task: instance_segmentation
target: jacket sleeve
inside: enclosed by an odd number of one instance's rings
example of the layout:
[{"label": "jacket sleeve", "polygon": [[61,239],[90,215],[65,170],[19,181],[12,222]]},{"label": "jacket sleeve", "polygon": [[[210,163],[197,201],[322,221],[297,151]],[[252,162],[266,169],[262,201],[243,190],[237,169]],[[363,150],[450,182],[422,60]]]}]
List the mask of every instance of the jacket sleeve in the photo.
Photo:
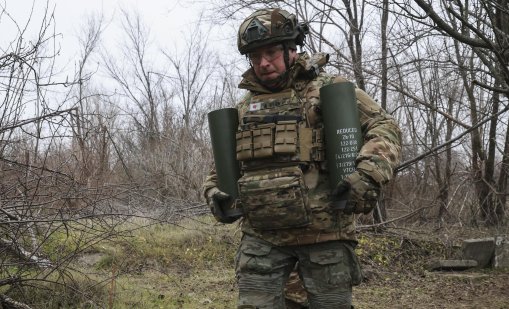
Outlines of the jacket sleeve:
[{"label": "jacket sleeve", "polygon": [[202,195],[205,199],[206,201],[207,197],[207,194],[208,190],[213,188],[217,186],[217,176],[216,172],[215,167],[212,167],[204,182],[202,186]]},{"label": "jacket sleeve", "polygon": [[356,160],[357,168],[368,175],[380,185],[384,184],[393,178],[393,170],[399,163],[401,159],[401,131],[395,119],[385,111],[365,92],[356,88],[356,94],[359,113],[364,141],[363,145]]}]

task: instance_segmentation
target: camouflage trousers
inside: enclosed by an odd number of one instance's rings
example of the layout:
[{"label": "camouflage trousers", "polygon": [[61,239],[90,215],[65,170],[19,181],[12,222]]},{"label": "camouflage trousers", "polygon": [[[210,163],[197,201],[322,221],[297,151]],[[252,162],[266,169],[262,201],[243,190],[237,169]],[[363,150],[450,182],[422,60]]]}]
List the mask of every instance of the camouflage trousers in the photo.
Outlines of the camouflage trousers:
[{"label": "camouflage trousers", "polygon": [[296,264],[297,270],[307,293],[309,308],[314,309],[326,309],[330,308],[339,309],[350,309],[352,298],[352,286],[360,283],[361,279],[360,265],[353,250],[354,243],[346,241],[332,241],[314,244],[289,246],[275,246],[258,238],[248,235],[244,235],[236,257],[236,272],[239,290],[238,308],[265,309],[285,309],[285,302],[284,289],[289,276]]}]

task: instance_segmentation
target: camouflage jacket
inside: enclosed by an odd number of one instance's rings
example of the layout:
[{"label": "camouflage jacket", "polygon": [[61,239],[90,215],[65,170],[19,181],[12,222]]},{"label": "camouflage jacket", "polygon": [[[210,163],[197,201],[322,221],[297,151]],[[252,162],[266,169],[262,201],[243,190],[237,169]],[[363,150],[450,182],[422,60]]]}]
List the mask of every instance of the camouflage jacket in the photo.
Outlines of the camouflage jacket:
[{"label": "camouflage jacket", "polygon": [[[277,245],[290,245],[316,243],[332,240],[355,240],[355,226],[354,215],[347,215],[339,211],[330,210],[331,197],[327,173],[324,162],[315,162],[304,173],[304,178],[307,188],[308,198],[312,214],[312,223],[304,227],[264,231],[254,229],[246,218],[241,223],[243,232],[260,238]],[[356,168],[362,170],[383,187],[393,176],[393,169],[399,164],[401,148],[401,134],[398,126],[394,119],[388,114],[371,98],[362,90],[356,88],[356,96],[361,126],[364,142],[356,160]],[[328,57],[323,54],[308,55],[303,52],[289,71],[289,80],[286,87],[291,88],[298,92],[300,97],[305,99],[304,104],[308,106],[320,106],[320,98],[319,89],[322,85],[345,81],[345,79],[325,73],[322,68],[326,64]],[[251,99],[254,95],[272,93],[258,82],[252,69],[245,72],[239,88],[249,90],[237,106],[240,120],[247,109]],[[216,186],[216,173],[212,169],[203,186],[205,196],[208,189]]]}]

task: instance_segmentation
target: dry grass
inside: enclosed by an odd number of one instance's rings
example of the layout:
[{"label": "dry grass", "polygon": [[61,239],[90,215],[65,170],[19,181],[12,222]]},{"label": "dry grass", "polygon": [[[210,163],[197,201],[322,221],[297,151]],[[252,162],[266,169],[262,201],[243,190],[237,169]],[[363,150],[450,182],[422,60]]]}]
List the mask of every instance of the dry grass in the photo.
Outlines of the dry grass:
[{"label": "dry grass", "polygon": [[[92,247],[72,265],[75,269],[63,276],[52,278],[68,285],[65,289],[62,285],[46,284],[47,290],[25,288],[18,290],[11,290],[9,294],[30,304],[35,308],[117,308],[234,308],[237,293],[234,275],[234,255],[239,242],[240,234],[236,225],[217,225],[210,216],[173,224],[157,224],[144,220],[135,220],[124,225],[122,236],[102,242]],[[450,258],[458,249],[459,238],[473,235],[486,236],[494,233],[493,231],[455,230],[427,230],[423,227],[415,230],[398,227],[381,233],[365,232],[360,236],[357,251],[368,279],[354,289],[354,305],[358,308],[509,308],[509,273],[490,270],[480,270],[461,274],[428,272],[427,265],[432,258]]]}]

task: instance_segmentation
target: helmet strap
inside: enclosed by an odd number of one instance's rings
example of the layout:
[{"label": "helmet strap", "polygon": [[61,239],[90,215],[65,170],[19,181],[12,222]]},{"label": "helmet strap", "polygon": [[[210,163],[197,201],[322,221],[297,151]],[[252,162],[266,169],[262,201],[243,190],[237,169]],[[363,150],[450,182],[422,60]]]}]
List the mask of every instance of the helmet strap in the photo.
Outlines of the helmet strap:
[{"label": "helmet strap", "polygon": [[288,44],[285,42],[282,43],[283,47],[283,54],[285,65],[286,70],[285,71],[285,75],[286,73],[290,69],[289,56],[289,51]]}]

